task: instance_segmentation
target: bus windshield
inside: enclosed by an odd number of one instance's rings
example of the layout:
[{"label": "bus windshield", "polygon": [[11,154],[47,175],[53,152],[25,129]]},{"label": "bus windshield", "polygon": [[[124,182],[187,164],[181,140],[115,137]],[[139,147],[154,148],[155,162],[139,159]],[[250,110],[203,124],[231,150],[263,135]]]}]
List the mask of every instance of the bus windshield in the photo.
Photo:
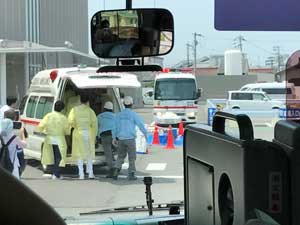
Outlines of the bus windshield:
[{"label": "bus windshield", "polygon": [[196,83],[194,79],[160,79],[162,80],[157,80],[155,86],[155,92],[154,99],[159,100],[193,100],[197,98],[197,96]]}]

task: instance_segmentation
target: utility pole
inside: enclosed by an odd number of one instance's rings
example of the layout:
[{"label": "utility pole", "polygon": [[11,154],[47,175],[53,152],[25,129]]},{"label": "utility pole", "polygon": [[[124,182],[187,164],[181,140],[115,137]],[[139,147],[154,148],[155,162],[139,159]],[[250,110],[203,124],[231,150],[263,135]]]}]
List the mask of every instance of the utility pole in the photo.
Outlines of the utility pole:
[{"label": "utility pole", "polygon": [[273,49],[277,63],[277,71],[278,73],[281,69],[281,61],[282,59],[280,50],[280,46],[274,46]]},{"label": "utility pole", "polygon": [[194,75],[196,75],[197,61],[197,46],[198,44],[197,37],[203,37],[203,35],[195,32],[194,34],[193,32],[194,40],[194,47],[193,45],[194,51]]},{"label": "utility pole", "polygon": [[130,10],[131,8],[132,10],[132,0],[126,0],[126,9]]},{"label": "utility pole", "polygon": [[237,37],[234,39],[234,45],[235,47],[240,49],[241,52],[243,52],[243,42],[247,40],[242,36],[241,35]]},{"label": "utility pole", "polygon": [[190,48],[194,48],[192,47],[194,46],[188,43],[186,44],[187,50],[187,65],[189,68],[190,64],[190,50],[189,52]]}]

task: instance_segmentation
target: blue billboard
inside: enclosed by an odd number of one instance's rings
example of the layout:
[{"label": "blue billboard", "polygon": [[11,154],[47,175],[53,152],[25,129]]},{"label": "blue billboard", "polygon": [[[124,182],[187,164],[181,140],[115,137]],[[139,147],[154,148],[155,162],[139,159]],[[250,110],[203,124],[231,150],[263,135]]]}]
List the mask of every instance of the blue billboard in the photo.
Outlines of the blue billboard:
[{"label": "blue billboard", "polygon": [[300,31],[300,4],[299,0],[215,0],[215,28],[218,30],[243,31]]}]

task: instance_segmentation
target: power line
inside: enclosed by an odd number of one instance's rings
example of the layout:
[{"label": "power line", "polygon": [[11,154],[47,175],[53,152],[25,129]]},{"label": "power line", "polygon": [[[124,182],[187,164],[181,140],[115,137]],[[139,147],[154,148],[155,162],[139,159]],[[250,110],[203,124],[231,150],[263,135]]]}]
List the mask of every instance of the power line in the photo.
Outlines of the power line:
[{"label": "power line", "polygon": [[256,48],[261,50],[270,54],[272,54],[274,53],[270,51],[256,44],[255,44],[251,41],[247,40],[247,42],[246,43],[251,45]]}]

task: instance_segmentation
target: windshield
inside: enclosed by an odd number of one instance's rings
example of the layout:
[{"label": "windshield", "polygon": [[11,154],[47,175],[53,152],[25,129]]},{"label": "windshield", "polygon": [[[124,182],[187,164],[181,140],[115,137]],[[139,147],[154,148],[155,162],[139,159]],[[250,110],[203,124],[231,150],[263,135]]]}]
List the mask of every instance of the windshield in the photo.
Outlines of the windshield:
[{"label": "windshield", "polygon": [[157,80],[155,86],[155,92],[154,99],[161,100],[193,100],[197,98],[197,96],[196,83],[194,79],[160,79],[162,80]]}]

